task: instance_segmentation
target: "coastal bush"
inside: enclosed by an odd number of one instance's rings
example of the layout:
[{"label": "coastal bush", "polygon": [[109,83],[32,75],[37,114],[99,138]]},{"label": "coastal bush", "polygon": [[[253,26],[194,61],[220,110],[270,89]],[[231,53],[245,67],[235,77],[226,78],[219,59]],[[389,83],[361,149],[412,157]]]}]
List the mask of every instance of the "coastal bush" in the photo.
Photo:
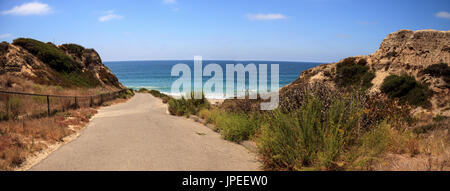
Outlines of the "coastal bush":
[{"label": "coastal bush", "polygon": [[141,93],[149,93],[150,91],[148,89],[144,88],[141,88],[136,92]]},{"label": "coastal bush", "polygon": [[368,66],[366,66],[367,62],[365,59],[360,59],[357,63],[355,58],[351,57],[345,59],[341,62],[337,64],[336,71],[336,77],[335,81],[338,85],[342,87],[355,86],[360,86],[366,90],[372,86],[371,80],[375,77],[374,73],[370,71]]},{"label": "coastal bush", "polygon": [[127,91],[121,92],[120,93],[119,97],[125,99],[127,99],[133,96],[134,96],[134,92],[132,90],[128,89],[125,90]]},{"label": "coastal bush", "polygon": [[260,107],[260,102],[262,101],[259,95],[258,94],[257,99],[250,99],[249,96],[247,96],[243,99],[234,98],[232,99],[227,99],[219,106],[223,109],[227,111],[234,112],[242,112],[246,113],[250,112],[259,111]]},{"label": "coastal bush", "polygon": [[58,47],[51,43],[43,43],[43,42],[28,38],[18,38],[13,41],[13,45],[19,46],[25,49],[46,64],[59,73],[60,77],[64,80],[61,82],[55,82],[59,85],[69,86],[90,87],[94,87],[99,85],[98,81],[93,76],[95,75],[89,75],[89,73],[83,72],[81,70],[81,65],[75,61],[72,57],[65,54],[63,50],[59,49]]},{"label": "coastal bush", "polygon": [[221,109],[216,108],[211,110],[203,109],[197,114],[208,123],[214,124],[216,129],[218,130],[224,139],[238,143],[242,141],[250,139],[254,135],[255,135],[263,121],[263,115],[258,113],[252,113],[232,112]]},{"label": "coastal bush", "polygon": [[357,141],[354,147],[347,153],[346,160],[352,163],[350,168],[353,168],[359,170],[371,170],[371,164],[377,161],[377,156],[386,151],[388,147],[389,142],[389,138],[392,137],[391,132],[391,128],[385,121],[361,136]]},{"label": "coastal bush", "polygon": [[43,43],[43,42],[28,38],[18,38],[13,41],[13,44],[21,47],[25,49],[37,57],[43,62],[47,64],[52,68],[59,72],[69,73],[74,72],[78,72],[80,69],[75,61],[71,57],[67,55],[61,50],[55,46],[50,44]]},{"label": "coastal bush", "polygon": [[[368,95],[358,91],[343,93],[332,93],[335,91],[316,91],[318,86],[312,90],[308,87],[303,91],[300,104],[295,104],[299,107],[278,108],[272,111],[263,112],[250,110],[244,113],[234,100],[231,107],[223,107],[199,110],[198,115],[208,123],[214,124],[224,139],[236,142],[251,139],[257,142],[258,148],[263,160],[264,168],[270,170],[339,170],[351,169],[360,170],[365,169],[369,171],[382,152],[391,152],[401,154],[409,152],[413,154],[418,152],[417,142],[403,129],[409,115],[408,107],[398,107],[393,100],[385,98],[384,94]],[[251,104],[247,103],[243,110],[249,109]]]},{"label": "coastal bush", "polygon": [[156,90],[150,90],[149,93],[153,95],[155,97],[161,98],[163,103],[168,103],[170,99],[172,99],[171,97],[167,95]]},{"label": "coastal bush", "polygon": [[280,93],[280,104],[279,108],[284,112],[294,111],[301,107],[306,102],[309,95],[312,94],[318,99],[323,101],[325,107],[328,107],[334,99],[342,97],[345,92],[337,90],[331,89],[327,84],[321,83],[306,83],[298,86],[294,88],[290,88],[282,89]]},{"label": "coastal bush", "polygon": [[0,56],[6,53],[7,53],[7,52],[9,48],[9,44],[6,42],[4,41],[0,43]]},{"label": "coastal bush", "polygon": [[184,96],[180,99],[169,99],[168,103],[169,109],[169,111],[172,115],[183,116],[195,115],[196,114],[201,110],[205,108],[209,108],[210,106],[209,102],[205,97],[203,93],[202,94],[202,98],[200,99],[194,99],[194,94],[192,91],[191,93],[188,98],[189,99],[185,99]]},{"label": "coastal bush", "polygon": [[206,121],[206,123],[210,123],[212,122],[211,119],[211,113],[213,112],[208,109],[202,109],[198,112],[198,116]]},{"label": "coastal bush", "polygon": [[401,104],[406,103],[417,106],[421,106],[428,107],[430,103],[429,104],[428,98],[430,95],[430,90],[425,86],[416,81],[414,77],[405,75],[400,76],[392,75],[385,78],[380,89],[383,93],[387,94],[389,98],[398,98]]},{"label": "coastal bush", "polygon": [[443,77],[444,81],[450,86],[450,67],[448,64],[444,63],[439,63],[441,64],[434,64],[429,66],[423,70],[424,75],[425,74],[428,74],[434,77]]},{"label": "coastal bush", "polygon": [[356,103],[353,99],[347,98],[342,100],[336,99],[327,110],[324,104],[318,99],[313,96],[309,96],[305,104],[298,109],[289,113],[285,113],[278,109],[274,111],[268,119],[267,124],[262,126],[259,144],[261,153],[264,159],[266,168],[273,169],[301,170],[307,167],[324,167],[328,169],[338,169],[337,161],[344,152],[348,145],[355,141],[358,124],[362,110],[361,103]]},{"label": "coastal bush", "polygon": [[258,127],[258,121],[245,114],[241,113],[223,112],[216,116],[214,122],[216,126],[220,131],[221,135],[227,140],[239,143],[244,140],[248,140],[250,136],[254,135],[256,130]]},{"label": "coastal bush", "polygon": [[98,81],[95,79],[94,79],[93,75],[90,75],[86,73],[73,72],[69,72],[69,73],[64,72],[59,74],[61,75],[62,79],[64,79],[67,81],[63,83],[66,84],[70,84],[79,87],[85,87],[90,88],[95,87],[99,85]]},{"label": "coastal bush", "polygon": [[64,50],[65,50],[70,54],[72,54],[78,57],[82,57],[83,53],[83,52],[85,49],[85,48],[79,45],[71,43],[67,44],[62,44],[60,47]]}]

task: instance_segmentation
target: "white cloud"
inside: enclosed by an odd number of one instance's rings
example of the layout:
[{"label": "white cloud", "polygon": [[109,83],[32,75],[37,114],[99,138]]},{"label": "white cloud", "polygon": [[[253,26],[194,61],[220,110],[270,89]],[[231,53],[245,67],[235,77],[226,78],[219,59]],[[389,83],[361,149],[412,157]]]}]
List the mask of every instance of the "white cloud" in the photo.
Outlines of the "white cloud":
[{"label": "white cloud", "polygon": [[178,2],[175,0],[163,0],[163,3],[166,4],[175,4]]},{"label": "white cloud", "polygon": [[0,39],[2,39],[7,38],[13,36],[9,33],[5,33],[7,34],[0,34]]},{"label": "white cloud", "polygon": [[170,7],[170,9],[174,12],[176,12],[180,10],[179,6],[178,8],[177,6],[177,2],[178,4],[177,0],[163,0],[162,3],[165,4]]},{"label": "white cloud", "polygon": [[101,22],[104,22],[116,19],[122,19],[123,17],[123,16],[115,14],[114,11],[115,10],[109,10],[111,11],[107,11],[106,14],[98,18],[100,19],[97,19]]},{"label": "white cloud", "polygon": [[272,20],[287,19],[287,16],[286,16],[282,14],[247,14],[246,17],[250,20]]},{"label": "white cloud", "polygon": [[435,17],[436,16],[438,18],[450,19],[450,13],[448,12],[443,11],[436,13]]},{"label": "white cloud", "polygon": [[32,2],[28,3],[25,3],[19,6],[15,6],[11,9],[6,11],[1,12],[4,14],[19,15],[42,15],[47,14],[51,12],[51,7],[47,4],[42,3],[38,2]]}]

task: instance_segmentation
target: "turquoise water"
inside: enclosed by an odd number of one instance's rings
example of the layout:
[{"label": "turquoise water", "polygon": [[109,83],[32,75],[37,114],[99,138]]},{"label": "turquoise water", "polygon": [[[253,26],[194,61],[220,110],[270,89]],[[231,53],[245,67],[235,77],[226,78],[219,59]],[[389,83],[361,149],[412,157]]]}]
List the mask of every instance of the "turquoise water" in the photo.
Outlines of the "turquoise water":
[{"label": "turquoise water", "polygon": [[[193,60],[169,60],[167,61],[126,61],[104,62],[118,78],[120,82],[129,88],[137,89],[141,88],[154,89],[165,93],[170,94],[172,83],[180,77],[176,76],[171,76],[171,68],[176,64],[183,63],[188,65],[191,69],[192,76],[193,74]],[[226,64],[244,64],[242,65],[253,64],[259,67],[259,64],[268,64],[268,87],[270,87],[270,64],[279,64],[279,88],[294,81],[300,74],[300,73],[305,70],[316,66],[322,63],[300,62],[263,61],[227,61],[203,60],[203,67],[208,64],[214,63],[222,66],[224,79],[225,80]],[[203,83],[210,78],[211,77],[203,77]],[[246,79],[247,84],[246,88],[248,89],[248,76],[247,74]],[[224,89],[226,84],[224,80]]]}]

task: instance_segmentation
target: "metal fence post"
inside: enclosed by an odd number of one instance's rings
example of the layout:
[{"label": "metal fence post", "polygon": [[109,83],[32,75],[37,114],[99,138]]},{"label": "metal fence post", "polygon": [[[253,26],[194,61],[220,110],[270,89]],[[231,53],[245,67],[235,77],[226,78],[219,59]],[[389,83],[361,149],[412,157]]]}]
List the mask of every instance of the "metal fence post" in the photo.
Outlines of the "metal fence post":
[{"label": "metal fence post", "polygon": [[[83,96],[79,97],[75,96],[51,95],[41,94],[37,94],[24,92],[20,92],[8,91],[0,90],[0,93],[3,93],[7,95],[3,98],[5,101],[6,113],[6,117],[0,119],[0,121],[5,120],[9,120],[10,117],[12,117],[12,110],[11,106],[9,102],[11,99],[10,94],[14,95],[31,96],[37,96],[46,98],[47,106],[47,114],[49,117],[52,113],[50,106],[50,96],[57,98],[64,99],[64,100],[73,98],[75,102],[75,108],[80,108],[79,101],[78,103],[78,98],[85,99],[91,99],[89,104],[91,108],[95,105],[102,105],[105,101],[109,101],[117,98],[122,96],[121,94],[126,92],[126,89],[122,89],[122,90],[94,95],[88,96]],[[70,107],[70,100],[69,103],[63,101],[62,107],[62,111],[64,111]],[[42,116],[42,111],[39,111],[39,115],[31,114],[31,118],[37,116],[37,117]],[[59,111],[58,107],[54,106],[57,107],[52,111],[55,113]],[[98,99],[100,95],[100,101],[96,103],[94,99]]]},{"label": "metal fence post", "polygon": [[47,102],[47,111],[49,117],[50,115],[50,105],[49,96],[48,95],[46,96]]}]

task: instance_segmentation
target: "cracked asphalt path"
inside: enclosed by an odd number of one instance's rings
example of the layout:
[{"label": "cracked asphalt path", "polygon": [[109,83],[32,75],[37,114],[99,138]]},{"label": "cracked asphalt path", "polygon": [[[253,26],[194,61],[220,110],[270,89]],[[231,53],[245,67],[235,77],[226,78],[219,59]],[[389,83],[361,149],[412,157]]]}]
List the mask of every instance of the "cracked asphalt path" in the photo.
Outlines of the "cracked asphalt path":
[{"label": "cracked asphalt path", "polygon": [[260,164],[255,155],[242,146],[222,139],[219,134],[201,124],[188,119],[167,114],[167,107],[161,100],[150,95],[138,93],[129,101],[100,109],[85,129],[80,132],[80,136],[68,144],[64,145],[29,170],[41,171],[58,170],[85,170],[89,171],[124,170],[185,170],[189,171],[206,170],[260,170]]}]

